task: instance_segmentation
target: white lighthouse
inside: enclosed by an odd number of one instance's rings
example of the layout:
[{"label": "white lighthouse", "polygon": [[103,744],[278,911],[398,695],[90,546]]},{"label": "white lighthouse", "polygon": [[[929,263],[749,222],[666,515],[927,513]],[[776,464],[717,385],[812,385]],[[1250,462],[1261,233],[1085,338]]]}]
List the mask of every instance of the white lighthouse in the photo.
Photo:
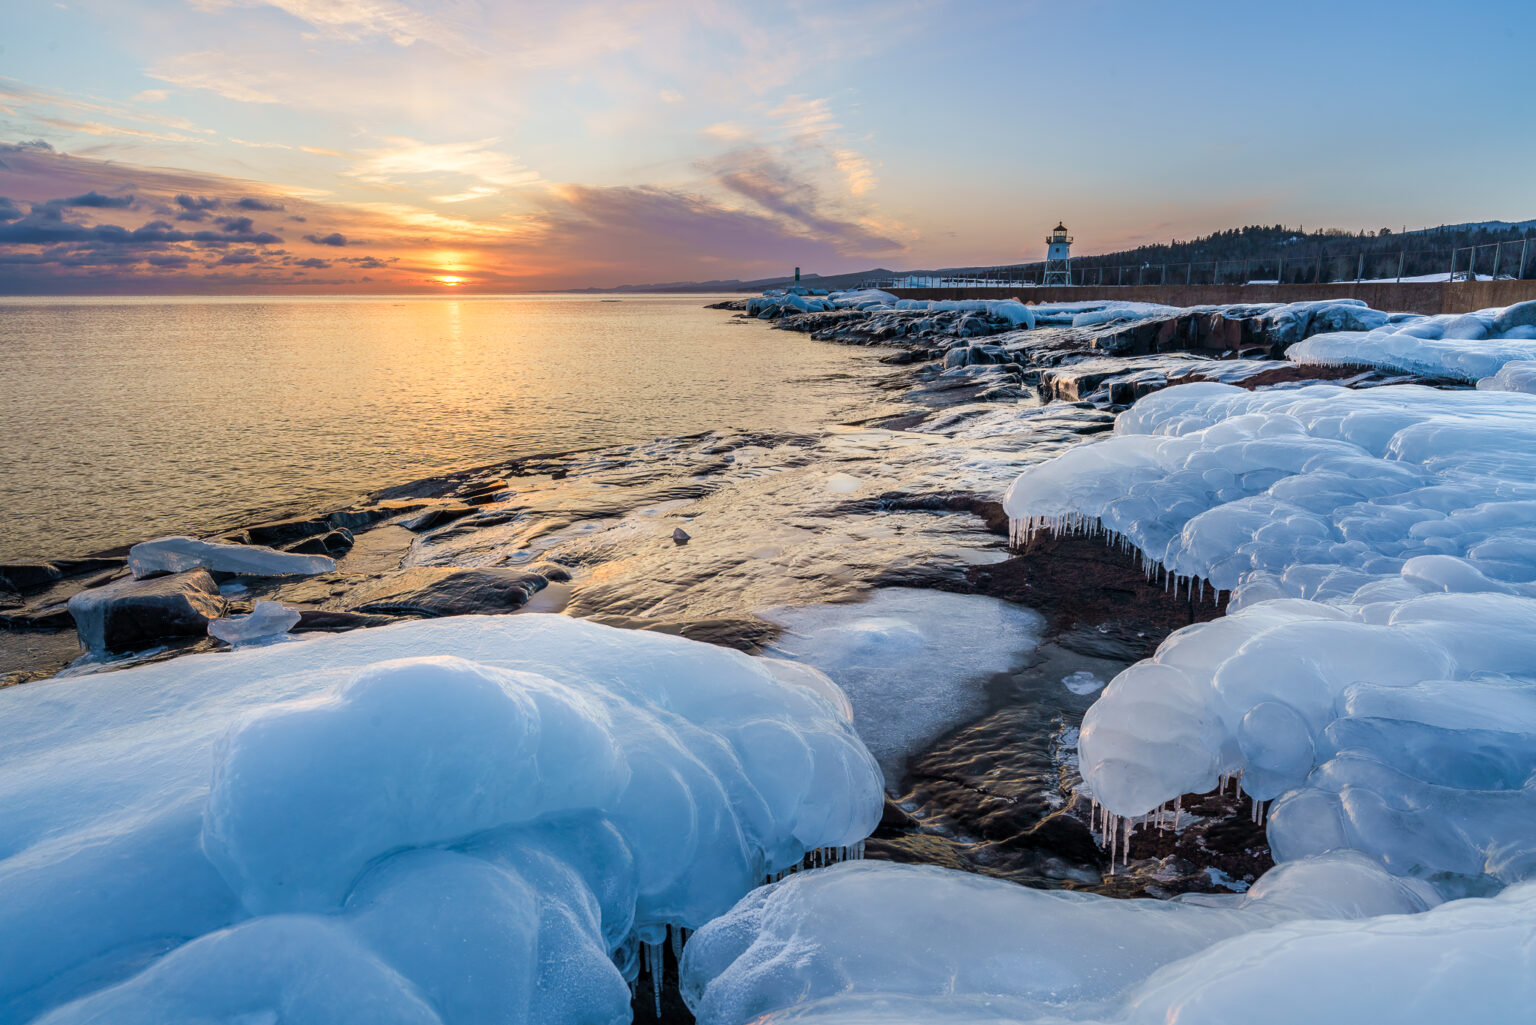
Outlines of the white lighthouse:
[{"label": "white lighthouse", "polygon": [[1071,285],[1069,248],[1074,239],[1069,235],[1063,223],[1059,222],[1051,235],[1046,238],[1048,249],[1041,285]]}]

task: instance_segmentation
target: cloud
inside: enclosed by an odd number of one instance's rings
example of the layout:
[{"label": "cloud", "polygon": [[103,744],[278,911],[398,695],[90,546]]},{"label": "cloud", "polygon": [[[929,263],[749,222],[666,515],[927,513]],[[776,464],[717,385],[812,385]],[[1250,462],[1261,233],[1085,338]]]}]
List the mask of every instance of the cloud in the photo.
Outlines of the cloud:
[{"label": "cloud", "polygon": [[241,209],[251,211],[281,211],[285,208],[279,203],[265,201],[254,197],[244,197],[235,202],[235,206]]},{"label": "cloud", "polygon": [[786,164],[760,146],[735,151],[705,165],[720,186],[797,225],[807,232],[830,241],[842,251],[852,253],[876,253],[902,249],[903,243],[872,228],[868,222],[844,217],[826,208],[819,190],[811,180],[798,175]]},{"label": "cloud", "polygon": [[432,183],[455,178],[480,184],[471,194],[437,197],[442,202],[453,202],[535,183],[540,180],[539,175],[511,156],[492,149],[500,139],[490,138],[467,142],[431,144],[400,136],[385,139],[388,148],[363,152],[363,160],[345,173],[362,181],[379,184]]},{"label": "cloud", "polygon": [[132,195],[113,197],[104,195],[93,190],[87,193],[70,198],[50,201],[59,206],[107,209],[114,208],[121,209],[131,207],[135,199]]},{"label": "cloud", "polygon": [[390,0],[192,0],[195,5],[211,11],[236,7],[273,7],[333,36],[346,40],[356,41],[371,36],[380,36],[401,47],[408,47],[422,40],[457,51],[467,48],[462,36],[452,30],[441,13],[431,16],[418,12],[408,5]]},{"label": "cloud", "polygon": [[[535,289],[632,282],[764,276],[799,264],[827,273],[855,269],[872,253],[901,248],[899,231],[882,229],[844,196],[814,184],[816,172],[750,147],[719,159],[690,184],[665,187],[535,183],[519,188],[515,204],[500,204],[476,218],[443,216],[442,209],[407,203],[340,203],[262,189],[250,182],[191,172],[141,167],[32,149],[5,155],[18,168],[5,176],[10,203],[0,206],[0,258],[6,265],[0,292],[254,290],[303,285],[346,287],[321,270],[367,272],[375,291],[418,289],[443,271],[443,252],[453,252],[454,270],[480,289]],[[299,237],[289,254],[275,223],[290,224],[296,216],[326,227]],[[136,207],[63,205],[91,194],[119,203],[130,194]],[[239,201],[248,197],[283,213],[245,209]],[[464,152],[487,151],[476,143]]]}]

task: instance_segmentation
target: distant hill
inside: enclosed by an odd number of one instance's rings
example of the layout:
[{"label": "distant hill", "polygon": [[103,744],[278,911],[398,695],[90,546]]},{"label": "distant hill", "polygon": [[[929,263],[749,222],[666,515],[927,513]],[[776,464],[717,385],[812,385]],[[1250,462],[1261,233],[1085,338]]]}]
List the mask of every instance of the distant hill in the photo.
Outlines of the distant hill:
[{"label": "distant hill", "polygon": [[[577,294],[618,292],[629,293],[672,292],[758,292],[795,283],[792,275],[746,281],[739,279],[641,284],[626,284],[608,288],[591,287],[564,291]],[[803,287],[832,290],[853,287],[868,279],[891,277],[904,273],[882,268],[876,268],[844,274],[825,276],[814,274],[802,274],[801,283]]]},{"label": "distant hill", "polygon": [[[1359,271],[1359,255],[1366,255],[1366,276],[1392,276],[1399,266],[1398,255],[1403,251],[1402,272],[1406,277],[1447,271],[1451,250],[1503,242],[1536,241],[1535,219],[1522,221],[1479,221],[1406,231],[1385,227],[1373,232],[1352,232],[1332,228],[1309,232],[1281,225],[1234,228],[1191,240],[1178,240],[1108,253],[1073,256],[1074,277],[1081,281],[1103,269],[1106,283],[1123,274],[1118,268],[1208,266],[1214,261],[1240,272],[1246,263],[1256,275],[1266,267],[1279,271],[1280,257],[1293,272],[1323,264],[1323,280],[1351,278]],[[948,267],[902,270],[877,268],[836,275],[802,274],[801,284],[808,288],[842,289],[884,279],[909,276],[1036,278],[1043,266],[1042,260],[1008,265]],[[757,292],[794,283],[793,275],[753,280],[722,280],[621,285],[613,288],[571,289],[576,293],[617,292]],[[1516,272],[1519,246],[1506,250],[1500,274]],[[1478,272],[1491,273],[1493,256],[1491,249],[1479,253]],[[1536,277],[1536,254],[1531,252],[1525,277]]]}]

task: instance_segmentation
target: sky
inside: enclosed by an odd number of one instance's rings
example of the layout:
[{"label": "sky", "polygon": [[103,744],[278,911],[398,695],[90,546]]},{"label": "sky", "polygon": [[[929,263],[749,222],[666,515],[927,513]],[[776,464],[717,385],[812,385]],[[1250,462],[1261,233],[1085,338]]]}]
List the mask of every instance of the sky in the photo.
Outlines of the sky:
[{"label": "sky", "polygon": [[775,2],[608,0],[17,0],[0,35],[0,294],[505,292],[817,273],[1003,264],[1043,258],[1045,233],[1063,219],[1086,254],[1254,223],[1363,229],[1536,217],[1536,95],[1528,72],[1536,25],[1533,0],[1491,0],[1478,4],[1293,0],[1282,4],[1124,0],[779,0]]}]

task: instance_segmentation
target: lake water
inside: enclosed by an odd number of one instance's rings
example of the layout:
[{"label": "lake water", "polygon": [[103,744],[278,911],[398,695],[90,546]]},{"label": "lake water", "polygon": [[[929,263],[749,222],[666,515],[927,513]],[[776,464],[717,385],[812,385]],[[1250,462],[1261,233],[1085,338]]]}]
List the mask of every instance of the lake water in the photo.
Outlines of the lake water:
[{"label": "lake water", "polygon": [[0,450],[0,559],[69,557],[170,533],[207,533],[277,514],[314,510],[441,470],[525,455],[724,428],[811,431],[869,401],[868,387],[856,379],[856,351],[732,319],[732,313],[701,308],[717,296],[628,296],[619,302],[586,296],[323,298],[108,298],[0,299],[0,386],[4,411]]}]

